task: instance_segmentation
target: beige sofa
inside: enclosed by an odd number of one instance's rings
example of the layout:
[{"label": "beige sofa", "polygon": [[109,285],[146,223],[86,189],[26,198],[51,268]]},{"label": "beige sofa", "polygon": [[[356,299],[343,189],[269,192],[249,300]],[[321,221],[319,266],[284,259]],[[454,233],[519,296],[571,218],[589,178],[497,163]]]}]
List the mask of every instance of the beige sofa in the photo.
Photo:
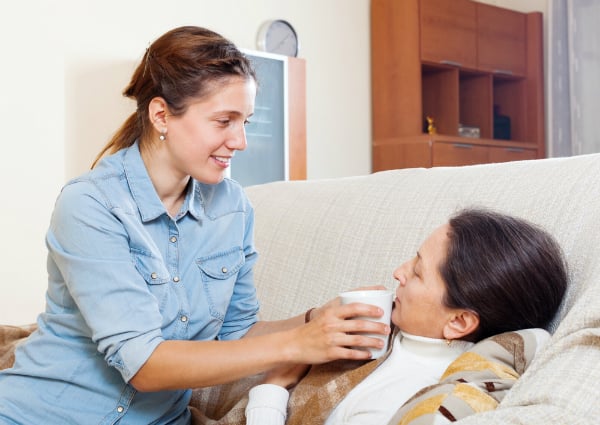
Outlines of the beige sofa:
[{"label": "beige sofa", "polygon": [[[550,330],[554,333],[552,340],[536,357],[496,410],[471,416],[458,422],[462,424],[590,424],[600,424],[600,196],[600,154],[578,157],[451,168],[415,169],[397,170],[356,177],[324,180],[273,183],[248,188],[247,192],[256,210],[256,244],[261,255],[255,269],[263,319],[284,318],[329,300],[342,290],[364,285],[377,284],[395,287],[391,272],[397,265],[413,255],[424,238],[456,210],[470,206],[484,206],[521,216],[544,226],[559,239],[570,265],[570,288],[560,311]],[[0,369],[12,363],[12,346],[31,330],[5,327],[0,335]],[[210,403],[202,391],[196,391],[192,404],[200,406]],[[227,411],[222,399],[215,403]],[[241,406],[238,417],[244,417]],[[194,423],[204,423],[202,417]]]},{"label": "beige sofa", "polygon": [[554,333],[551,342],[539,355],[496,410],[468,417],[459,424],[600,424],[600,277],[600,154],[575,157],[451,168],[393,170],[372,175],[337,179],[274,183],[251,187],[247,191],[256,210],[256,244],[261,256],[256,267],[256,279],[264,319],[283,318],[324,302],[342,290],[368,284],[383,284],[391,288],[395,287],[391,272],[397,265],[413,255],[421,242],[433,228],[444,222],[454,211],[467,206],[484,206],[521,216],[542,225],[555,235],[562,245],[570,266],[570,286],[563,305],[550,330]]}]

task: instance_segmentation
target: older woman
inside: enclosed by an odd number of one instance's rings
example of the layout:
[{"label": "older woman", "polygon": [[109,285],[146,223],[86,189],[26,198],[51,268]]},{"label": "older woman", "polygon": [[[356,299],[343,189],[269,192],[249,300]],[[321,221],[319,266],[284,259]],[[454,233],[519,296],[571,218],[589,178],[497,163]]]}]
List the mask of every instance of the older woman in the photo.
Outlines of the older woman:
[{"label": "older woman", "polygon": [[[567,286],[567,271],[560,247],[548,233],[526,221],[491,211],[470,209],[460,212],[434,231],[423,243],[414,257],[397,268],[393,274],[398,283],[391,321],[399,330],[393,341],[391,353],[378,367],[349,393],[329,415],[325,425],[344,424],[387,424],[396,410],[421,388],[437,383],[447,366],[474,343],[492,335],[513,330],[545,327],[554,316],[561,302]],[[294,385],[306,370],[302,365],[295,368],[274,371],[267,376],[265,383],[252,389],[246,414],[249,425],[257,424],[266,425],[284,423],[288,393],[284,388]]]}]

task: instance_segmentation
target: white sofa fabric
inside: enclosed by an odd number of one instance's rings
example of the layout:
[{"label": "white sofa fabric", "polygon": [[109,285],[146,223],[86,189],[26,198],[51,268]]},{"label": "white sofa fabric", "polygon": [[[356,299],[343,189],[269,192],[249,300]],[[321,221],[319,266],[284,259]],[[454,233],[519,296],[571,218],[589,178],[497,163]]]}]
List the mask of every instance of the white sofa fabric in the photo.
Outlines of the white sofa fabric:
[{"label": "white sofa fabric", "polygon": [[341,291],[363,285],[380,284],[395,288],[392,272],[395,267],[413,255],[425,237],[453,213],[465,207],[486,207],[519,216],[539,224],[551,232],[559,240],[569,264],[570,285],[560,311],[549,330],[554,334],[550,343],[546,346],[496,410],[462,419],[461,424],[600,424],[600,211],[600,153],[575,157],[458,167],[395,170],[348,178],[273,183],[246,188],[256,213],[256,243],[259,254],[255,275],[263,319],[285,318],[331,299]]}]

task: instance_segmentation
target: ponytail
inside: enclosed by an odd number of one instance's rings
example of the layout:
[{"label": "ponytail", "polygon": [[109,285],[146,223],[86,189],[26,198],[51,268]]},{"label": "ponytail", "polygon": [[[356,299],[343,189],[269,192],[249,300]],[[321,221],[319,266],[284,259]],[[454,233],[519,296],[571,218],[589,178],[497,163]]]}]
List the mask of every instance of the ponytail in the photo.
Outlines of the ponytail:
[{"label": "ponytail", "polygon": [[104,155],[114,153],[122,149],[132,146],[135,141],[141,137],[141,130],[137,112],[133,112],[127,119],[103,148],[96,157],[93,162],[91,168],[93,169]]}]

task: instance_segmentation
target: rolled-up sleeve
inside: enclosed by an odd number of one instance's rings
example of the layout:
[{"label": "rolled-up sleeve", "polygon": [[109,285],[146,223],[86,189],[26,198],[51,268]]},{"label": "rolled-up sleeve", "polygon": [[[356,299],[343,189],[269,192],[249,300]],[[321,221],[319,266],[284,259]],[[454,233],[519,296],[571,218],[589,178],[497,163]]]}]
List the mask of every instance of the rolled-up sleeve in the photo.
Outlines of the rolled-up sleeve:
[{"label": "rolled-up sleeve", "polygon": [[[49,298],[55,297],[55,305],[76,316],[80,315],[89,329],[89,335],[108,364],[118,370],[125,381],[129,381],[146,361],[154,350],[163,340],[161,329],[162,318],[156,297],[150,292],[143,277],[137,270],[131,256],[130,237],[126,228],[126,221],[140,220],[135,216],[135,211],[111,207],[98,188],[87,180],[65,186],[57,201],[46,240],[51,259],[60,273],[50,277]],[[68,291],[52,290],[66,287]]]}]

